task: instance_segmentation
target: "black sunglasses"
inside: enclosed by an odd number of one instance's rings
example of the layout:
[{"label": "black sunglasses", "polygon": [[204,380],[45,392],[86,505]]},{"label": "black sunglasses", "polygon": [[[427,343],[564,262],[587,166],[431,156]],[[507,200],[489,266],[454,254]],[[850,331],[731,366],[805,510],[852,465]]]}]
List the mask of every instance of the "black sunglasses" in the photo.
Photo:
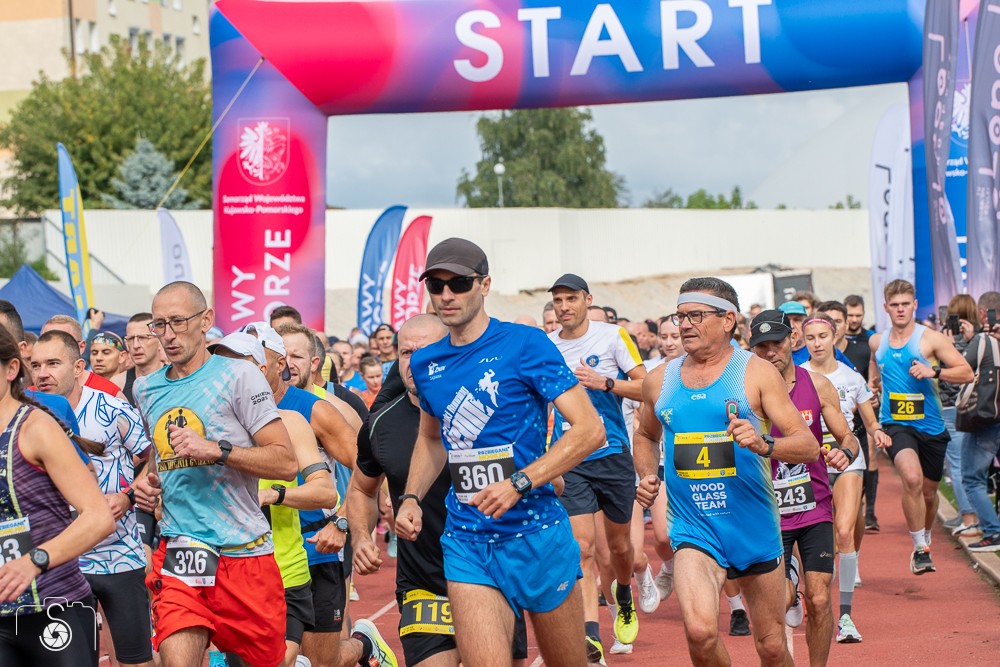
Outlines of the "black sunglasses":
[{"label": "black sunglasses", "polygon": [[446,280],[435,278],[425,278],[425,284],[427,289],[430,294],[439,295],[443,293],[446,285],[453,294],[461,294],[469,292],[473,287],[476,280],[486,277],[479,275],[472,276],[456,276]]}]

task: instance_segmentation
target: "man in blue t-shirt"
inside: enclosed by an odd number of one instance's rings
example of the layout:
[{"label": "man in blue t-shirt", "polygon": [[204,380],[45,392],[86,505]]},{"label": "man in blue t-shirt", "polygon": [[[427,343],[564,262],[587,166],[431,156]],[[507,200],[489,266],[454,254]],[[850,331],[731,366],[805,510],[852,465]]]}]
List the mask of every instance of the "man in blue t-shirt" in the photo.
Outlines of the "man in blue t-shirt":
[{"label": "man in blue t-shirt", "polygon": [[[487,258],[478,245],[452,237],[435,246],[427,256],[427,269],[422,275],[435,311],[451,335],[413,353],[410,365],[422,412],[406,490],[401,499],[395,524],[400,538],[415,540],[422,527],[421,500],[447,463],[453,484],[446,498],[447,519],[441,542],[459,652],[467,664],[510,662],[514,614],[526,609],[533,617],[544,660],[570,664],[585,663],[582,603],[578,585],[580,553],[566,513],[549,482],[579,464],[605,441],[604,429],[590,400],[553,344],[541,330],[490,319],[483,307],[491,283]],[[547,404],[552,401],[570,427],[557,448],[545,452]]]}]

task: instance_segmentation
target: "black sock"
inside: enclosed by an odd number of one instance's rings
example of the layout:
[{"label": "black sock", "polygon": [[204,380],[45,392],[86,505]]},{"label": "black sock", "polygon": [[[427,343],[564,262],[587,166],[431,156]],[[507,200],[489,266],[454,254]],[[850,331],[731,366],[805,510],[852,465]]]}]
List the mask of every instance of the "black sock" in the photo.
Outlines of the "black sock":
[{"label": "black sock", "polygon": [[866,513],[870,516],[875,516],[875,505],[877,493],[877,489],[879,480],[879,473],[878,469],[873,471],[868,471],[868,483],[865,488],[864,491],[866,495]]},{"label": "black sock", "polygon": [[600,641],[599,626],[599,622],[595,621],[585,621],[585,635],[598,641]]},{"label": "black sock", "polygon": [[369,661],[374,651],[374,647],[371,640],[364,634],[359,632],[355,632],[351,636],[362,643],[362,655],[358,662],[361,667],[369,667]]},{"label": "black sock", "polygon": [[851,605],[840,605],[840,616],[846,615],[850,615],[851,613]]},{"label": "black sock", "polygon": [[618,582],[616,589],[616,598],[618,606],[621,606],[625,604],[631,604],[632,600],[632,593],[630,585],[630,582],[624,585]]}]

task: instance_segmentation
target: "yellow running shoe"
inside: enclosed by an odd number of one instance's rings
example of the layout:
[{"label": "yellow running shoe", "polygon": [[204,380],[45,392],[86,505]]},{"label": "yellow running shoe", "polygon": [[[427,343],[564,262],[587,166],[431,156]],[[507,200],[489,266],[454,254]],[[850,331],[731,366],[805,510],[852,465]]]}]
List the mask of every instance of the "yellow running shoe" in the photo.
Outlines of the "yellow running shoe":
[{"label": "yellow running shoe", "polygon": [[[630,590],[629,600],[619,605],[615,619],[614,624],[615,635],[619,641],[625,644],[633,644],[638,634],[638,620]],[[618,585],[617,579],[611,582],[611,590],[613,598],[617,601],[618,599],[617,593]]]},{"label": "yellow running shoe", "polygon": [[590,664],[606,665],[602,643],[598,640],[588,636],[586,637],[587,657],[587,662]]},{"label": "yellow running shoe", "polygon": [[352,635],[362,634],[369,639],[373,647],[372,654],[368,660],[369,667],[398,667],[398,663],[394,653],[385,641],[374,624],[370,620],[362,619],[355,624]]}]

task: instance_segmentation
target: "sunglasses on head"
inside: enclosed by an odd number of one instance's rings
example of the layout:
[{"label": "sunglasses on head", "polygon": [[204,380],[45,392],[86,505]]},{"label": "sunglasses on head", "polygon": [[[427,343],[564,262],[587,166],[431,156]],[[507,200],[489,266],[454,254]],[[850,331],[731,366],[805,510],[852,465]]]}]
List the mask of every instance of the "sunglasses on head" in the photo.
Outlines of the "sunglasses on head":
[{"label": "sunglasses on head", "polygon": [[446,285],[453,294],[460,294],[469,292],[474,286],[475,280],[486,277],[479,275],[473,275],[471,276],[456,276],[446,280],[429,277],[425,279],[425,284],[429,293],[435,295],[441,295]]}]

